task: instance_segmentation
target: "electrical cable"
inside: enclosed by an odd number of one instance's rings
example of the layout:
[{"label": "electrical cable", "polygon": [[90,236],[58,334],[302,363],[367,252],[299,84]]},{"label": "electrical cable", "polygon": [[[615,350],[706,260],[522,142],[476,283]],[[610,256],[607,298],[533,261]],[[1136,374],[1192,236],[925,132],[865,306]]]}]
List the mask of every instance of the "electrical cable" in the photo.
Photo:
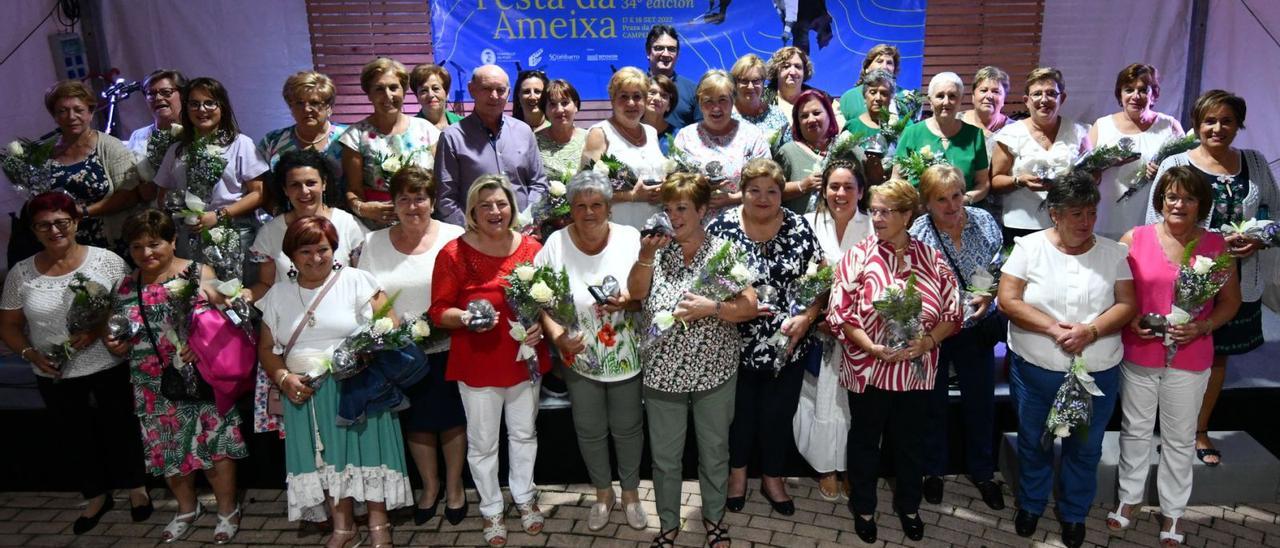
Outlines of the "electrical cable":
[{"label": "electrical cable", "polygon": [[47,15],[38,23],[30,31],[3,59],[0,59],[0,67],[6,62],[25,44],[27,40],[49,20],[57,11],[62,0],[55,1],[53,7]]},{"label": "electrical cable", "polygon": [[1248,4],[1245,0],[1240,0],[1240,2],[1264,31],[1279,48],[1280,46],[1280,41],[1266,26],[1260,18]]}]

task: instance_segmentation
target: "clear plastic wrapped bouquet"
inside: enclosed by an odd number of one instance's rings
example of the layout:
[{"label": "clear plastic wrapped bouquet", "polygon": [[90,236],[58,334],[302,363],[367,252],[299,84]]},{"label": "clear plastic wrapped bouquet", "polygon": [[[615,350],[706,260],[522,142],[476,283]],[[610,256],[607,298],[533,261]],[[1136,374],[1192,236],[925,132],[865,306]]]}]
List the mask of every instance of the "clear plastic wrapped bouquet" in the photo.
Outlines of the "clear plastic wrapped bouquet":
[{"label": "clear plastic wrapped bouquet", "polygon": [[1056,438],[1065,438],[1074,434],[1087,435],[1093,412],[1093,404],[1092,397],[1103,397],[1103,393],[1096,385],[1092,376],[1087,372],[1085,359],[1077,355],[1073,361],[1051,404],[1041,442],[1045,450],[1051,447]]},{"label": "clear plastic wrapped bouquet", "polygon": [[[910,343],[921,336],[922,327],[920,321],[923,305],[921,296],[917,288],[917,277],[912,273],[904,283],[898,282],[885,288],[881,296],[872,302],[873,308],[878,312],[885,323],[886,329],[882,344],[893,350],[900,350],[908,347]],[[919,379],[925,379],[924,363],[920,357],[911,360],[911,372]]]}]

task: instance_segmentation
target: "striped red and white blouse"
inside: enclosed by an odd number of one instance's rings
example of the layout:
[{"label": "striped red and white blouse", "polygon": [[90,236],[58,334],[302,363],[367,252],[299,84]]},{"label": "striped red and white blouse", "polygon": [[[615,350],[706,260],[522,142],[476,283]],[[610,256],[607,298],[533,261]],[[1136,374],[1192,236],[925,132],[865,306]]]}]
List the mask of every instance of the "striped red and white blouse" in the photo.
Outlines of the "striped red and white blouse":
[{"label": "striped red and white blouse", "polygon": [[863,329],[873,341],[880,342],[885,335],[886,323],[871,304],[882,295],[886,287],[896,284],[905,284],[911,273],[917,275],[916,287],[922,299],[921,323],[923,332],[928,332],[943,322],[958,322],[962,320],[963,312],[957,279],[939,252],[912,237],[902,260],[897,259],[893,245],[872,234],[849,250],[837,265],[831,294],[828,321],[842,346],[841,385],[852,392],[862,393],[868,385],[888,391],[926,390],[933,389],[940,349],[935,348],[923,356],[925,375],[921,378],[912,372],[910,361],[884,362],[857,346],[843,331],[844,325]]}]

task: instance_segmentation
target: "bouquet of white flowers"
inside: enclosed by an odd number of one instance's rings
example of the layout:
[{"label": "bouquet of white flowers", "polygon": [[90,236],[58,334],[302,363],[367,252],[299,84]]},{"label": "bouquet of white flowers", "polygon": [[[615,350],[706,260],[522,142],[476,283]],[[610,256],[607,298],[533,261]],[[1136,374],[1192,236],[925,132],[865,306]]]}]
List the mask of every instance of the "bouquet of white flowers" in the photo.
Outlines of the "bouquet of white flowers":
[{"label": "bouquet of white flowers", "polygon": [[1055,438],[1065,438],[1076,433],[1087,435],[1093,411],[1092,397],[1101,397],[1105,394],[1097,387],[1092,376],[1087,372],[1085,360],[1078,355],[1073,360],[1063,382],[1052,401],[1041,441],[1043,447],[1048,450],[1052,445]]},{"label": "bouquet of white flowers", "polygon": [[[537,354],[534,348],[524,343],[529,328],[538,322],[542,311],[556,309],[564,297],[553,288],[559,287],[561,274],[546,266],[536,268],[530,261],[517,265],[509,275],[503,278],[508,282],[505,293],[509,305],[517,314],[517,321],[508,320],[511,337],[520,342],[517,358],[524,361],[528,367],[531,382],[536,382],[541,376]],[[564,292],[567,293],[567,276],[564,281]]]},{"label": "bouquet of white flowers", "polygon": [[589,160],[585,166],[585,170],[590,170],[604,176],[609,180],[615,191],[630,191],[638,181],[638,177],[631,168],[612,155],[605,153],[597,160]]},{"label": "bouquet of white flowers", "polygon": [[186,189],[202,199],[210,198],[214,188],[219,181],[228,163],[225,153],[225,147],[221,143],[229,142],[230,138],[223,131],[218,131],[209,135],[196,138],[185,150],[186,170]]},{"label": "bouquet of white flowers", "polygon": [[[872,302],[872,306],[880,315],[887,326],[882,344],[893,350],[900,350],[905,348],[913,341],[921,336],[922,327],[920,321],[923,304],[921,296],[917,288],[917,279],[915,274],[910,274],[905,282],[897,282],[884,288],[881,297]],[[918,379],[925,379],[924,365],[922,358],[916,358],[911,361],[911,370]]]},{"label": "bouquet of white flowers", "polygon": [[531,223],[520,232],[537,233],[543,242],[553,232],[568,225],[571,221],[569,217],[570,205],[567,199],[567,183],[571,177],[562,175],[562,180],[551,179],[548,183],[548,191],[535,203],[530,207]]},{"label": "bouquet of white flowers", "polygon": [[922,174],[929,168],[935,165],[950,165],[948,160],[942,154],[935,154],[927,144],[917,151],[910,152],[904,158],[886,158],[883,163],[885,169],[890,170],[896,165],[902,176],[909,181],[918,183]]},{"label": "bouquet of white flowers", "polygon": [[331,366],[333,376],[340,381],[355,376],[368,366],[374,353],[385,350],[397,350],[415,343],[415,336],[412,323],[402,323],[398,326],[389,315],[398,296],[398,292],[388,298],[385,304],[375,310],[369,322],[361,326],[353,333],[340,342],[333,352]]},{"label": "bouquet of white flowers", "polygon": [[[1167,325],[1182,325],[1190,322],[1219,291],[1229,279],[1232,262],[1231,255],[1224,253],[1211,259],[1202,255],[1194,255],[1194,250],[1199,240],[1188,242],[1184,249],[1174,286],[1174,297],[1171,311],[1166,317]],[[1170,366],[1178,348],[1166,331],[1164,343],[1166,347],[1165,367]]]},{"label": "bouquet of white flowers", "polygon": [[144,161],[137,163],[139,174],[143,180],[150,181],[154,180],[156,174],[168,149],[175,143],[183,130],[182,125],[173,122],[168,130],[162,130],[158,128],[153,129],[147,141]]},{"label": "bouquet of white flowers", "polygon": [[1098,146],[1078,158],[1074,164],[1074,168],[1090,172],[1100,171],[1126,163],[1140,158],[1140,153],[1134,149],[1135,145],[1134,141],[1128,137],[1122,137],[1114,144]]},{"label": "bouquet of white flowers", "polygon": [[229,222],[225,218],[212,228],[200,231],[200,239],[203,246],[202,251],[205,258],[214,269],[219,279],[238,279],[242,277],[243,263],[243,250],[240,234],[237,230],[231,227]]},{"label": "bouquet of white flowers", "polygon": [[225,282],[221,282],[216,288],[219,294],[225,297],[226,303],[222,310],[230,321],[245,331],[251,338],[255,337],[256,332],[251,321],[253,309],[245,297],[245,288],[239,278],[234,278]]},{"label": "bouquet of white flowers", "polygon": [[[707,264],[690,288],[689,292],[703,296],[715,302],[724,302],[736,296],[752,284],[756,278],[755,274],[747,265],[745,253],[730,242],[725,242],[708,260]],[[651,323],[648,343],[652,343],[656,338],[675,324],[674,310],[655,313]]]},{"label": "bouquet of white flowers", "polygon": [[1234,235],[1238,235],[1266,243],[1267,239],[1268,227],[1275,223],[1269,220],[1249,219],[1250,220],[1234,223],[1228,223],[1223,225],[1220,230],[1224,236]]},{"label": "bouquet of white flowers", "polygon": [[72,301],[67,313],[67,319],[66,324],[68,333],[72,335],[94,331],[106,322],[112,309],[113,299],[109,290],[99,283],[91,279],[83,273],[76,272],[68,286],[68,290],[72,292]]},{"label": "bouquet of white flowers", "polygon": [[52,156],[55,140],[51,139],[43,142],[33,140],[21,139],[9,143],[5,150],[0,152],[0,167],[16,190],[26,198],[47,190],[50,181],[48,162]]},{"label": "bouquet of white flowers", "polygon": [[[805,273],[792,284],[791,295],[787,309],[782,315],[784,321],[789,318],[800,314],[813,305],[825,294],[831,289],[834,279],[834,270],[830,265],[822,264],[816,261],[811,261],[808,265]],[[773,367],[775,375],[785,366],[791,355],[787,348],[790,344],[790,338],[779,329],[769,338],[769,343],[777,347],[776,358]]]},{"label": "bouquet of white flowers", "polygon": [[[1194,131],[1180,137],[1174,137],[1165,142],[1149,162],[1158,166],[1167,158],[1193,149],[1199,146],[1199,140]],[[1128,199],[1153,180],[1147,176],[1145,169],[1140,169],[1131,180],[1126,183],[1127,190],[1117,199],[1117,203]]]}]

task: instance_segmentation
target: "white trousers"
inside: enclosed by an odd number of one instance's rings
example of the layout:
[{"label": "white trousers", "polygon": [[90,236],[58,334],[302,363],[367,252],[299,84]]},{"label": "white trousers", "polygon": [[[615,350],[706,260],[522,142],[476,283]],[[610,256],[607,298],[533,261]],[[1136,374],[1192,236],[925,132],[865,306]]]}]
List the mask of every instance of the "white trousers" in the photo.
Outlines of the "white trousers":
[{"label": "white trousers", "polygon": [[1158,416],[1161,434],[1157,486],[1161,513],[1168,517],[1181,517],[1189,499],[1192,487],[1195,435],[1199,412],[1209,377],[1209,370],[1194,372],[1171,368],[1154,368],[1138,366],[1126,361],[1122,363],[1121,407],[1123,412],[1118,477],[1120,502],[1129,506],[1144,502],[1154,425]]},{"label": "white trousers", "polygon": [[506,418],[509,465],[508,485],[512,498],[518,504],[532,502],[537,492],[532,479],[538,445],[536,427],[540,383],[522,382],[508,388],[490,387],[471,387],[462,382],[458,383],[467,422],[466,430],[468,446],[467,458],[480,499],[480,510],[483,516],[499,515],[504,512],[504,501],[498,476],[499,462],[499,437],[504,411]]}]

